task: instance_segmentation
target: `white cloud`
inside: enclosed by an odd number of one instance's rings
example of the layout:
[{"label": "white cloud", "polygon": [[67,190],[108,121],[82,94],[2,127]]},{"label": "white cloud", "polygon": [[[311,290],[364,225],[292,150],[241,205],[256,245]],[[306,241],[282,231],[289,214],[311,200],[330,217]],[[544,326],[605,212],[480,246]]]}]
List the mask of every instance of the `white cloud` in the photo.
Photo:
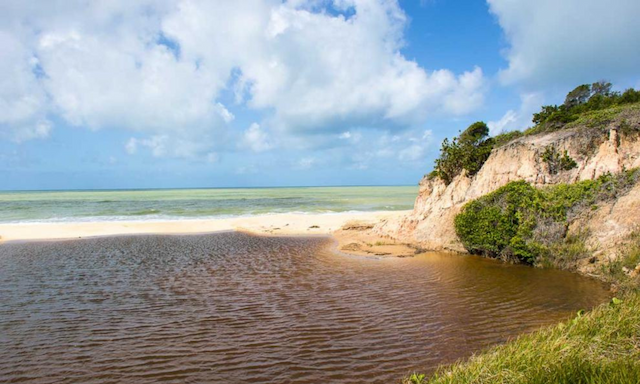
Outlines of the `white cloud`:
[{"label": "white cloud", "polygon": [[135,138],[130,138],[125,145],[125,149],[128,154],[135,154],[137,151],[138,144],[138,140]]},{"label": "white cloud", "polygon": [[495,135],[514,129],[508,129],[518,122],[519,118],[518,113],[513,110],[508,110],[499,120],[495,121],[489,121],[487,124],[489,128],[491,135]]},{"label": "white cloud", "polygon": [[402,161],[415,161],[423,157],[424,153],[424,148],[420,145],[414,144],[400,151],[398,155],[398,159]]},{"label": "white cloud", "polygon": [[273,148],[273,145],[270,140],[268,135],[265,131],[261,129],[260,124],[254,123],[244,132],[243,139],[243,144],[250,149],[255,152],[261,152],[269,150]]},{"label": "white cloud", "polygon": [[243,76],[250,89],[250,105],[257,108],[272,108],[276,111],[272,124],[282,130],[303,132],[341,128],[345,126],[367,126],[410,125],[422,121],[427,113],[439,111],[452,114],[468,113],[482,103],[484,82],[482,72],[479,68],[457,76],[449,70],[428,71],[398,53],[403,43],[401,34],[407,19],[395,1],[353,1],[356,16],[350,18],[334,17],[327,13],[314,13],[284,5],[274,9],[269,24],[271,33],[265,42],[267,54],[243,67]]},{"label": "white cloud", "polygon": [[423,134],[419,137],[410,136],[406,139],[409,143],[408,146],[399,150],[398,155],[398,160],[405,162],[415,162],[424,159],[428,149],[433,141],[433,134],[431,130],[425,130]]},{"label": "white cloud", "polygon": [[489,121],[487,124],[490,130],[492,136],[508,131],[525,129],[531,126],[533,113],[538,112],[544,101],[542,94],[538,93],[529,93],[520,95],[521,101],[519,111],[509,110],[497,121]]},{"label": "white cloud", "polygon": [[38,60],[21,43],[17,37],[0,29],[0,47],[2,47],[2,55],[0,63],[0,136],[19,142],[40,138],[45,138],[49,136],[52,126],[46,115],[47,109],[47,100],[46,95],[34,71],[39,65]]},{"label": "white cloud", "polygon": [[636,0],[617,0],[613,1],[591,0],[539,0],[535,1],[523,0],[488,0],[491,12],[496,15],[510,45],[506,53],[509,64],[508,68],[501,72],[500,77],[506,84],[521,83],[531,86],[539,86],[559,83],[563,85],[594,81],[604,78],[612,80],[620,79],[630,75],[637,76],[637,70],[640,65],[640,24],[637,19],[640,14],[640,2]]},{"label": "white cloud", "polygon": [[408,20],[396,0],[300,0],[283,2],[279,0],[247,0],[229,1],[181,0],[87,2],[79,0],[40,2],[33,0],[5,0],[0,7],[0,42],[3,52],[0,68],[3,74],[0,90],[0,126],[7,137],[20,141],[47,137],[52,127],[49,116],[61,117],[69,124],[94,130],[115,128],[132,130],[142,137],[127,144],[127,152],[134,153],[143,146],[157,156],[205,157],[227,143],[231,134],[228,128],[235,116],[221,101],[225,89],[236,93],[236,101],[259,112],[265,118],[260,126],[250,127],[239,140],[246,140],[253,151],[263,151],[273,147],[275,141],[266,136],[266,129],[273,133],[301,135],[307,132],[329,132],[332,136],[351,128],[382,128],[417,126],[429,113],[466,114],[483,103],[486,82],[480,68],[457,75],[447,69],[427,70],[402,55],[403,34]]},{"label": "white cloud", "polygon": [[49,137],[50,133],[52,129],[52,124],[49,120],[45,119],[39,119],[41,120],[24,122],[24,123],[18,126],[13,128],[13,140],[18,143],[34,139],[43,139]]},{"label": "white cloud", "polygon": [[433,143],[433,135],[432,131],[428,129],[423,131],[417,130],[413,130],[405,131],[398,135],[390,135],[386,133],[380,136],[376,140],[372,137],[367,137],[361,146],[352,148],[349,167],[355,169],[367,169],[371,167],[378,167],[384,164],[389,164],[391,160],[397,160],[403,163],[419,164],[423,163],[427,154]]}]

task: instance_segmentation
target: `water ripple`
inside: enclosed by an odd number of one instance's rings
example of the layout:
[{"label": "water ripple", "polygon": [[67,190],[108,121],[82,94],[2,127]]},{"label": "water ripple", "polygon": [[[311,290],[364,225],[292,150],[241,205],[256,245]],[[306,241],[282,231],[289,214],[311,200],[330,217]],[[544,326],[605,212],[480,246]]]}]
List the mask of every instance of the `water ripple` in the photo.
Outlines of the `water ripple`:
[{"label": "water ripple", "polygon": [[142,236],[24,244],[6,244],[0,247],[0,377],[4,382],[63,383],[167,382],[172,383],[389,383],[414,370],[424,371],[465,356],[474,351],[559,320],[606,299],[607,292],[597,283],[568,273],[505,265],[480,258],[432,253],[408,259],[371,260],[337,255],[329,251],[330,241],[324,238],[264,238],[235,233],[191,236]]}]

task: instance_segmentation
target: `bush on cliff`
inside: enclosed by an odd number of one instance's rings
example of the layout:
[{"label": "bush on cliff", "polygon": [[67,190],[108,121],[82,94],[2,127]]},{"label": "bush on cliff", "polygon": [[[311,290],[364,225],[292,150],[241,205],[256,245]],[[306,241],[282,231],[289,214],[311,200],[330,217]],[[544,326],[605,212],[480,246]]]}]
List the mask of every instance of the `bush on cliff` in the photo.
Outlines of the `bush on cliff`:
[{"label": "bush on cliff", "polygon": [[640,180],[640,172],[635,169],[616,175],[606,174],[595,180],[589,180],[571,184],[562,184],[546,188],[537,189],[523,181],[514,181],[489,194],[467,203],[456,217],[454,222],[457,235],[466,249],[471,253],[529,264],[557,264],[575,260],[570,260],[589,253],[580,241],[581,234],[568,235],[568,227],[575,218],[593,209],[598,202],[613,199],[625,193]]},{"label": "bush on cliff", "polygon": [[580,85],[568,93],[563,104],[542,106],[541,111],[533,115],[532,121],[535,125],[524,133],[530,135],[562,129],[583,116],[591,112],[608,109],[614,112],[620,110],[613,107],[626,105],[640,102],[640,92],[632,88],[628,89],[622,93],[611,91],[612,84],[605,81],[601,81],[591,84],[584,84]]},{"label": "bush on cliff", "polygon": [[[439,158],[435,160],[434,170],[428,175],[429,179],[440,178],[447,186],[457,176],[466,170],[467,176],[473,176],[479,171],[489,156],[493,148],[497,148],[525,135],[532,135],[562,129],[572,128],[578,125],[598,129],[606,127],[624,112],[631,110],[640,103],[640,91],[629,89],[622,93],[611,91],[611,83],[601,81],[591,84],[584,84],[577,87],[568,94],[563,104],[542,106],[541,111],[534,114],[532,120],[534,126],[523,132],[517,131],[506,132],[489,138],[489,129],[484,122],[476,122],[459,135],[451,140],[445,139],[442,144]],[[640,132],[640,125],[636,122],[632,124],[624,119],[619,119],[621,133],[627,134]],[[564,169],[571,169],[570,161],[559,168]]]},{"label": "bush on cliff", "polygon": [[577,167],[577,163],[569,156],[566,150],[561,155],[554,146],[547,146],[545,150],[541,156],[542,160],[547,164],[550,174],[556,174],[561,171],[570,170]]},{"label": "bush on cliff", "polygon": [[470,126],[456,138],[451,141],[445,139],[442,144],[440,156],[435,162],[435,168],[429,176],[432,178],[438,177],[448,185],[454,178],[465,170],[469,176],[475,175],[480,169],[490,154],[493,147],[493,139],[488,138],[489,129],[484,122],[476,122]]}]

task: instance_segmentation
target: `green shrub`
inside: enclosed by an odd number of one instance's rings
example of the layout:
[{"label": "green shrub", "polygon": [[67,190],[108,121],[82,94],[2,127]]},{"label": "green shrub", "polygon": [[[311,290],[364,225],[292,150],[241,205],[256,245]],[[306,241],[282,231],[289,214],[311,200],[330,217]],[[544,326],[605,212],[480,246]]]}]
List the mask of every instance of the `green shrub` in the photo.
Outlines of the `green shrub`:
[{"label": "green shrub", "polygon": [[470,176],[475,175],[480,169],[490,154],[493,147],[493,139],[488,138],[489,129],[484,122],[476,122],[470,126],[456,138],[451,141],[445,139],[442,144],[440,156],[436,159],[434,169],[429,175],[430,178],[439,178],[447,184],[451,183],[453,179],[464,171]]},{"label": "green shrub", "polygon": [[567,234],[569,225],[576,217],[589,212],[597,202],[613,199],[629,191],[639,181],[640,172],[636,169],[616,175],[606,174],[595,180],[588,180],[572,184],[562,184],[538,190],[522,180],[509,183],[493,192],[468,203],[455,218],[454,223],[456,232],[463,245],[470,253],[530,264],[547,265],[562,265],[566,267],[589,254],[584,245],[584,236]]},{"label": "green shrub", "polygon": [[571,269],[579,260],[591,257],[593,252],[585,243],[588,234],[585,230],[574,234],[569,234],[559,240],[546,242],[549,244],[538,246],[539,253],[536,262],[543,267],[565,269]]},{"label": "green shrub", "polygon": [[603,80],[595,83],[580,85],[566,95],[565,102],[561,105],[552,105],[542,106],[541,111],[533,115],[532,121],[535,125],[524,133],[528,135],[543,133],[578,125],[585,125],[589,127],[604,127],[621,111],[621,106],[640,102],[640,92],[633,89],[627,89],[623,94],[611,91],[612,84]]},{"label": "green shrub", "polygon": [[542,160],[548,165],[550,175],[551,174],[556,174],[560,171],[564,171],[572,169],[577,167],[577,163],[569,156],[566,149],[562,155],[556,150],[554,146],[547,146],[545,150],[541,156]]},{"label": "green shrub", "polygon": [[494,257],[515,258],[520,261],[531,262],[531,252],[521,240],[529,235],[528,231],[531,227],[531,223],[525,211],[536,205],[537,190],[524,181],[517,181],[508,184],[490,194],[471,202],[465,206],[462,212],[455,217],[455,224],[456,232],[466,249],[471,253]]},{"label": "green shrub", "polygon": [[523,132],[519,131],[515,130],[517,131],[512,131],[499,134],[493,137],[494,145],[495,149],[502,146],[524,135]]}]

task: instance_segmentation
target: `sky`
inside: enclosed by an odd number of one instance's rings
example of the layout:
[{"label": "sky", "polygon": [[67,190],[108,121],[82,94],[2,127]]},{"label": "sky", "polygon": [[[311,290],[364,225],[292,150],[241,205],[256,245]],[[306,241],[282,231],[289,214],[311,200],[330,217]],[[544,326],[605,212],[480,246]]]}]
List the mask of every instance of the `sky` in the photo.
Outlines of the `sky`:
[{"label": "sky", "polygon": [[614,89],[640,88],[640,2],[636,0],[454,0],[74,0],[3,0],[0,4],[0,190],[232,187],[351,185],[415,185],[432,167],[444,137],[453,137],[477,120],[488,122],[492,134],[529,127],[532,114],[544,104],[562,103],[565,94],[577,85],[605,79],[614,83]]}]

